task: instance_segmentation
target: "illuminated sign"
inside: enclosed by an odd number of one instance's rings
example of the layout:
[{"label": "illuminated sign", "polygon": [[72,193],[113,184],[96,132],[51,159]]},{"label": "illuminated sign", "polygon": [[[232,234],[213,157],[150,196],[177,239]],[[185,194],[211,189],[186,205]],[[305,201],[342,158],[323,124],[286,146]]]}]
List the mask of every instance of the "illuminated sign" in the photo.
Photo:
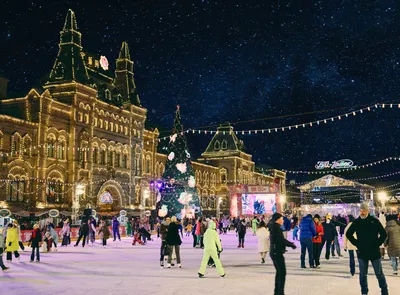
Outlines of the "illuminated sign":
[{"label": "illuminated sign", "polygon": [[315,166],[315,168],[318,170],[329,169],[346,169],[355,168],[358,166],[355,166],[353,161],[348,159],[344,159],[340,160],[331,162],[327,161],[319,161]]},{"label": "illuminated sign", "polygon": [[7,209],[0,209],[0,217],[6,218],[11,216],[11,211]]},{"label": "illuminated sign", "polygon": [[49,214],[49,216],[54,218],[59,216],[59,211],[56,209],[51,209],[48,214]]},{"label": "illuminated sign", "polygon": [[111,204],[113,203],[113,199],[111,194],[107,191],[105,192],[104,193],[100,195],[99,202],[103,204]]},{"label": "illuminated sign", "polygon": [[120,216],[126,216],[127,214],[128,213],[124,210],[121,210],[120,212]]}]

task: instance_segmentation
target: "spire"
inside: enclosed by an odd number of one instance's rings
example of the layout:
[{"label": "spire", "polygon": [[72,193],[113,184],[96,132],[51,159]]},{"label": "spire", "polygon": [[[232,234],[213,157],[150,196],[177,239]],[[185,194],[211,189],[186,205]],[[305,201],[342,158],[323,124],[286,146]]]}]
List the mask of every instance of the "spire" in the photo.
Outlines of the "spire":
[{"label": "spire", "polygon": [[69,9],[66,17],[63,29],[64,31],[71,30],[77,31],[77,24],[75,14],[71,9]]},{"label": "spire", "polygon": [[77,25],[75,13],[69,8],[65,21],[63,29],[60,33],[59,51],[52,69],[48,80],[46,84],[51,84],[60,83],[68,81],[74,81],[85,84],[89,78],[82,54],[81,33],[77,29]]},{"label": "spire", "polygon": [[123,41],[119,55],[119,56],[116,62],[116,67],[114,83],[122,97],[122,103],[124,104],[128,103],[141,107],[141,103],[139,97],[137,93],[136,86],[134,81],[133,62],[130,58],[129,48],[127,42]]},{"label": "spire", "polygon": [[183,127],[181,122],[180,107],[178,104],[177,107],[174,123],[173,128],[173,134],[179,133],[183,132]]},{"label": "spire", "polygon": [[120,51],[118,60],[119,59],[126,59],[130,60],[129,48],[127,42],[124,41],[122,44],[121,50]]}]

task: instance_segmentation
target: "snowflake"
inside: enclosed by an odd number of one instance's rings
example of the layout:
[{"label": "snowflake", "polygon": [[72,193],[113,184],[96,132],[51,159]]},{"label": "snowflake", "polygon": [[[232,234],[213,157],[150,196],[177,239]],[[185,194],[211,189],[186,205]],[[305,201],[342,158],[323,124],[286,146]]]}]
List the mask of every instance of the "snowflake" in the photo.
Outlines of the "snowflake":
[{"label": "snowflake", "polygon": [[172,161],[175,157],[175,153],[173,152],[171,152],[168,156],[168,160]]},{"label": "snowflake", "polygon": [[187,171],[187,167],[186,163],[178,163],[177,165],[176,163],[176,167],[181,173],[185,173]]},{"label": "snowflake", "polygon": [[177,134],[173,134],[175,135],[170,136],[170,143],[173,142],[175,142],[176,138],[177,138]]},{"label": "snowflake", "polygon": [[196,185],[196,181],[194,176],[190,176],[188,182],[188,186],[192,188],[194,188]]}]

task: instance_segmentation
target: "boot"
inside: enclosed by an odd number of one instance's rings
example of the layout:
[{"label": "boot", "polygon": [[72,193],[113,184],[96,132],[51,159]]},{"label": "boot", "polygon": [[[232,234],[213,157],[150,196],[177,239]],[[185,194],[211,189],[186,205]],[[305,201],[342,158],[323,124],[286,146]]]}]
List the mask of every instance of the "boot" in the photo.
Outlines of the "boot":
[{"label": "boot", "polygon": [[244,248],[244,243],[243,244],[242,242],[241,247]]},{"label": "boot", "polygon": [[241,246],[241,244],[239,242],[238,248],[242,247]]}]

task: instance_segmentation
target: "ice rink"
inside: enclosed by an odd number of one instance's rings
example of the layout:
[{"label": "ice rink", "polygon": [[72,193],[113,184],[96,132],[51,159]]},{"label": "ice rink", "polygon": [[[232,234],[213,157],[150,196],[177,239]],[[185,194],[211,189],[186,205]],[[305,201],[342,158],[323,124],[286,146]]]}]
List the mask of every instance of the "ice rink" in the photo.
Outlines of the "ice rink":
[{"label": "ice rink", "polygon": [[[41,253],[41,263],[30,263],[29,248],[22,252],[20,263],[15,262],[7,263],[10,269],[0,273],[0,294],[52,295],[129,294],[135,295],[144,294],[176,295],[191,294],[219,295],[224,294],[233,294],[264,295],[273,294],[275,270],[269,257],[263,266],[260,262],[257,247],[257,239],[250,234],[246,235],[245,249],[236,249],[237,243],[234,231],[225,236],[221,236],[224,251],[221,258],[226,274],[226,278],[219,278],[214,268],[208,268],[205,278],[200,279],[197,274],[202,256],[202,249],[192,249],[192,237],[184,237],[181,252],[183,268],[161,269],[159,265],[159,252],[160,240],[153,236],[155,240],[144,246],[132,246],[130,238],[124,238],[121,242],[108,240],[108,247],[104,249],[97,240],[95,245],[75,248],[71,246],[60,248],[58,252]],[[301,270],[299,261],[300,248],[286,253],[287,273],[285,294],[290,295],[359,295],[358,268],[355,277],[350,277],[347,253],[342,251],[345,259],[321,260],[322,268],[318,270]],[[400,294],[400,276],[394,276],[388,259],[382,262],[389,287],[390,294]],[[379,295],[380,291],[371,266],[369,267],[369,286],[371,295]]]}]

